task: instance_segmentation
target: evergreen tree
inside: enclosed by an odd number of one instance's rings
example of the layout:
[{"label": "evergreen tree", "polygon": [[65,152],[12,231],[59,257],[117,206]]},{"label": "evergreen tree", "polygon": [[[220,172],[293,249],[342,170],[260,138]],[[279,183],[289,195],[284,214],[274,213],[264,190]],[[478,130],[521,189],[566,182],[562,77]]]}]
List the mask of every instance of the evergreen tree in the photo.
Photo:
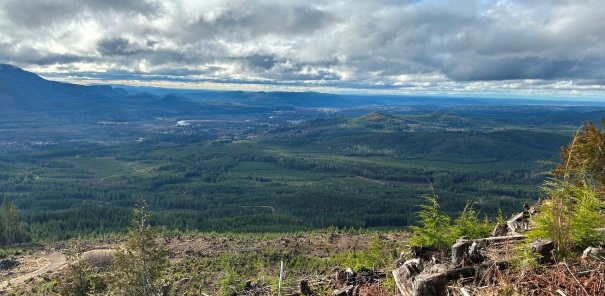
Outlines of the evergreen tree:
[{"label": "evergreen tree", "polygon": [[481,222],[478,216],[478,212],[473,208],[470,200],[466,205],[463,211],[460,216],[456,219],[452,228],[452,233],[454,234],[455,238],[459,238],[463,236],[466,236],[472,239],[475,239],[487,237],[490,235],[492,226],[486,216]]},{"label": "evergreen tree", "polygon": [[424,195],[423,197],[429,204],[420,205],[421,209],[419,213],[421,226],[412,226],[413,234],[410,239],[410,243],[415,246],[425,247],[448,248],[455,240],[455,238],[452,234],[450,223],[450,217],[443,213],[439,212],[438,208],[439,208],[436,195]]},{"label": "evergreen tree", "polygon": [[145,206],[144,202],[140,202],[134,212],[134,219],[128,233],[128,239],[124,248],[116,253],[114,266],[112,272],[110,282],[110,290],[113,295],[141,295],[143,296],[154,295],[157,289],[157,283],[163,271],[168,266],[167,254],[164,249],[155,242],[156,234],[156,230],[147,225],[147,221],[149,214],[144,211]]},{"label": "evergreen tree", "polygon": [[[604,238],[603,233],[595,229],[605,226],[605,219],[603,189],[605,182],[605,134],[589,122],[576,133],[571,143],[566,147],[562,148],[560,164],[554,169],[554,178],[545,181],[542,188],[545,194],[540,211],[538,216],[534,218],[534,229],[529,233],[530,237],[553,239],[555,246],[555,259],[563,259],[569,256],[574,251],[602,242]],[[605,120],[601,119],[601,123],[605,126]]]},{"label": "evergreen tree", "polygon": [[[571,143],[566,147],[562,147],[560,156],[561,161],[554,171],[556,178],[565,178],[574,177],[573,172],[579,172],[586,173],[602,184],[605,184],[605,135],[603,131],[596,128],[592,122],[588,121],[575,135]],[[605,126],[605,119],[601,118],[601,125]]]},{"label": "evergreen tree", "polygon": [[4,245],[5,243],[4,226],[4,214],[2,210],[0,208],[0,246]]},{"label": "evergreen tree", "polygon": [[2,230],[3,244],[12,244],[16,243],[21,242],[24,235],[21,234],[19,230],[20,230],[18,211],[15,205],[9,201],[8,197],[5,197],[2,204]]}]

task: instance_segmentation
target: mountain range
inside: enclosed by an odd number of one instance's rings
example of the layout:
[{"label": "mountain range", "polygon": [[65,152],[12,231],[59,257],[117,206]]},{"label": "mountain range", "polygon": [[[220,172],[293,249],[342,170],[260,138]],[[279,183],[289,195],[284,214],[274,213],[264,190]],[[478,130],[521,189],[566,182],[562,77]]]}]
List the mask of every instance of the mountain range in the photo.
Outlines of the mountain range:
[{"label": "mountain range", "polygon": [[268,92],[169,90],[149,88],[142,88],[130,87],[128,89],[106,85],[81,85],[47,80],[35,74],[8,64],[0,64],[0,102],[6,112],[14,110],[42,112],[76,112],[80,114],[97,115],[135,112],[142,116],[146,114],[156,116],[165,114],[176,114],[207,113],[214,114],[218,112],[231,113],[247,113],[255,110],[242,110],[251,107],[261,107],[258,111],[265,112],[275,110],[291,109],[295,107],[315,108],[322,107],[350,107],[362,104],[372,103],[372,100],[354,100],[343,98],[337,95],[311,92]]}]

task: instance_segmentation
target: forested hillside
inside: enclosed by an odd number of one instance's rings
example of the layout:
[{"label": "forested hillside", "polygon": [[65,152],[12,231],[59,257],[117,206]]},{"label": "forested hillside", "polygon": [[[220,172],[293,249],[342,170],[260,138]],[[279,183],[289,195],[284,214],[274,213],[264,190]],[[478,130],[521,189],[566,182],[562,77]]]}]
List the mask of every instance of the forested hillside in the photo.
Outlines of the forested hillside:
[{"label": "forested hillside", "polygon": [[4,169],[0,176],[0,188],[21,210],[22,218],[35,239],[65,239],[77,235],[123,231],[129,220],[133,204],[140,197],[146,198],[155,214],[152,223],[182,230],[221,231],[290,231],[329,227],[400,227],[411,225],[415,220],[416,205],[431,186],[443,197],[442,207],[452,215],[461,210],[469,199],[476,202],[479,210],[493,216],[499,208],[508,213],[516,211],[522,204],[538,199],[538,186],[557,157],[558,148],[570,140],[568,132],[518,127],[501,128],[490,118],[474,118],[439,113],[424,115],[389,115],[381,113],[370,113],[366,115],[313,120],[296,125],[271,127],[265,132],[249,139],[198,137],[198,126],[185,126],[170,134],[145,134],[144,140],[120,144],[75,142],[45,146],[29,152],[8,152],[0,155],[0,162]]}]

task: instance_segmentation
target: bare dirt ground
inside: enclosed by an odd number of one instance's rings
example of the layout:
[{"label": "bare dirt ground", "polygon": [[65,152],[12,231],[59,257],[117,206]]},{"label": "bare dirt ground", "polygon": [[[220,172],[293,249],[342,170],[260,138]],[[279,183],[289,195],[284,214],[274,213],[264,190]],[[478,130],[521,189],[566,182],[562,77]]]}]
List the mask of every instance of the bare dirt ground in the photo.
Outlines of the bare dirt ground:
[{"label": "bare dirt ground", "polygon": [[66,256],[60,252],[54,251],[50,253],[46,253],[40,252],[31,256],[22,256],[18,258],[20,265],[15,268],[5,271],[0,271],[0,277],[2,280],[0,283],[0,292],[7,291],[15,287],[23,284],[30,279],[45,274],[51,274],[65,266],[67,262]]},{"label": "bare dirt ground", "polygon": [[[265,235],[221,234],[163,235],[157,240],[167,252],[172,263],[177,264],[183,260],[192,257],[217,258],[223,254],[251,254],[269,250],[284,252],[288,251],[318,258],[326,258],[347,250],[359,251],[367,249],[371,240],[378,235],[383,242],[399,242],[407,240],[408,234],[404,232],[356,234],[338,231],[331,232],[311,232],[307,233],[278,235],[270,234]],[[34,286],[45,282],[42,276],[47,275],[47,281],[61,276],[66,267],[73,258],[69,254],[69,248],[66,242],[60,242],[45,246],[40,246],[14,258],[21,264],[8,270],[0,270],[0,296],[21,287],[26,290]],[[87,251],[81,254],[81,259],[100,267],[107,266],[117,249],[124,243],[124,239],[111,238],[102,240],[85,242],[83,246]]]}]

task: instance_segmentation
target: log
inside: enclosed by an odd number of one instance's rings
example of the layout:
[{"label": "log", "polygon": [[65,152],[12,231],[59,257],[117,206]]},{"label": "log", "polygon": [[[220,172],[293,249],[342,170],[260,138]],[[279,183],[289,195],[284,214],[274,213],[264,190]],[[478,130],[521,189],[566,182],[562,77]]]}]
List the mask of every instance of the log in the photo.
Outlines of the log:
[{"label": "log", "polygon": [[336,289],[338,290],[333,291],[332,295],[335,296],[352,296],[354,287],[352,284],[341,289]]},{"label": "log", "polygon": [[584,260],[586,260],[591,257],[596,259],[600,259],[604,257],[605,257],[605,249],[598,247],[600,248],[592,247],[588,247],[583,251],[582,258]]},{"label": "log", "polygon": [[516,240],[520,240],[526,238],[526,235],[519,234],[515,234],[515,235],[502,236],[498,237],[491,237],[472,240],[475,242],[480,242],[493,243],[509,241]]},{"label": "log", "polygon": [[524,217],[524,213],[522,212],[521,212],[512,217],[508,220],[507,219],[507,224],[509,228],[513,234],[517,233],[517,221]]},{"label": "log", "polygon": [[507,268],[509,266],[508,262],[502,261],[498,261],[491,264],[478,264],[471,266],[458,268],[450,270],[445,273],[447,280],[457,280],[463,277],[470,277],[474,276],[478,269],[486,269],[494,265],[501,269]]}]

